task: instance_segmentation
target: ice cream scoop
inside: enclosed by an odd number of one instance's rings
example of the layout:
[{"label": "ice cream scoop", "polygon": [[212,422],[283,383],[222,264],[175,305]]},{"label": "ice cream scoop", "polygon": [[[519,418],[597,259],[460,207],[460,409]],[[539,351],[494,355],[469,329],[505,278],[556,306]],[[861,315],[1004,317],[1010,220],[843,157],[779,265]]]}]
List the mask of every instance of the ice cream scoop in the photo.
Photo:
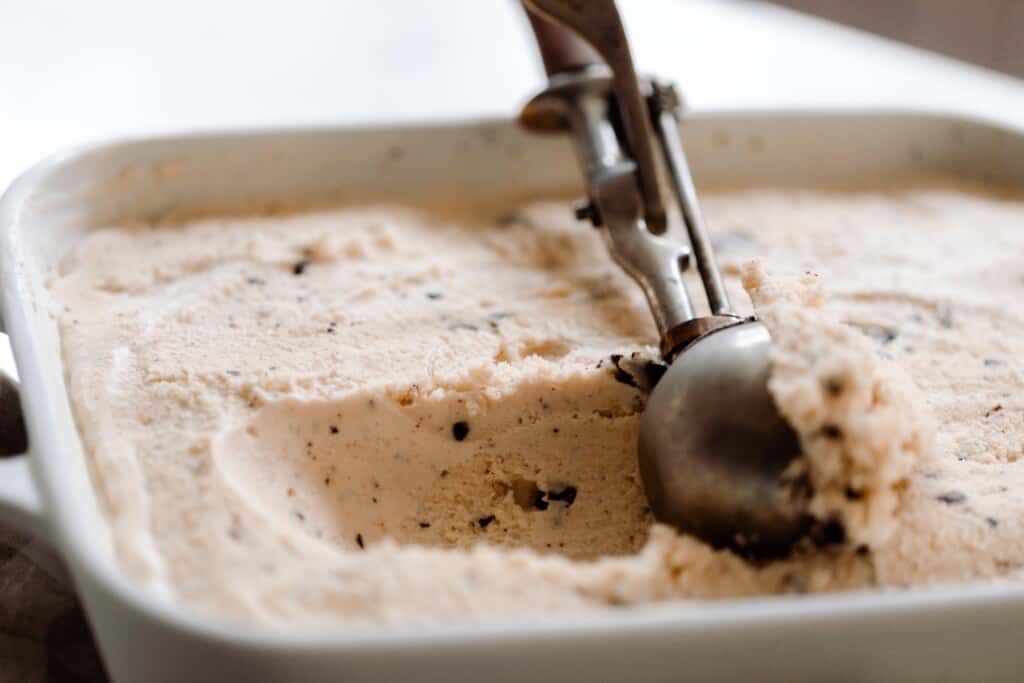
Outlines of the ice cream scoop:
[{"label": "ice cream scoop", "polygon": [[[655,516],[714,545],[760,556],[785,554],[811,527],[807,508],[811,490],[802,470],[798,437],[779,413],[768,389],[771,343],[768,331],[758,320],[737,316],[729,302],[703,222],[678,127],[680,101],[673,86],[638,79],[614,0],[525,0],[549,78],[548,88],[528,102],[520,117],[525,127],[542,131],[567,131],[573,136],[590,197],[577,207],[577,215],[602,231],[612,257],[643,289],[658,328],[662,352],[671,366],[650,396],[642,419],[638,450],[643,483]],[[661,195],[661,170],[654,150],[660,148],[689,244],[664,237],[667,213]],[[682,276],[694,261],[700,275],[710,314],[697,316]]]}]

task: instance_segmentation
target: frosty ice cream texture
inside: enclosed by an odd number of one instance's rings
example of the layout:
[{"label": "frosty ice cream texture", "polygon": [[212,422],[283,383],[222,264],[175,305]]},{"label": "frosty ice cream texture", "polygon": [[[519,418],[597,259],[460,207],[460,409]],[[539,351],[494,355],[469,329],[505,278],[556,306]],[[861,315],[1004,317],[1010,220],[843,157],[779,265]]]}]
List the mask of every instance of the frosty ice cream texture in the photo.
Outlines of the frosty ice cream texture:
[{"label": "frosty ice cream texture", "polygon": [[734,301],[751,301],[776,341],[770,390],[801,438],[814,491],[813,510],[831,532],[787,559],[758,566],[652,523],[636,470],[636,420],[660,371],[654,329],[639,290],[611,263],[596,232],[576,223],[563,202],[542,202],[512,210],[452,210],[381,206],[193,219],[170,225],[115,226],[93,232],[72,250],[53,283],[72,405],[120,562],[129,574],[166,588],[177,598],[233,618],[266,621],[360,620],[394,622],[590,609],[671,599],[793,592],[1015,576],[1024,557],[1017,465],[1024,432],[1019,404],[1022,312],[1009,284],[1020,289],[1022,199],[967,185],[938,182],[880,190],[734,190],[706,194],[705,206]]}]

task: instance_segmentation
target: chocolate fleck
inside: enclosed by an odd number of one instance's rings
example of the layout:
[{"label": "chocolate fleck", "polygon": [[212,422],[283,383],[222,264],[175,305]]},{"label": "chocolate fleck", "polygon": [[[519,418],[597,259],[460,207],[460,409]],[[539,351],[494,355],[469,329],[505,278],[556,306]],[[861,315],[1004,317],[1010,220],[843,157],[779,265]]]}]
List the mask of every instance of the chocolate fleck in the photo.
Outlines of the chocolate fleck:
[{"label": "chocolate fleck", "polygon": [[426,298],[433,300],[438,300],[443,298],[443,294],[440,292],[431,291],[426,293]]},{"label": "chocolate fleck", "polygon": [[292,268],[292,273],[297,276],[303,274],[310,263],[308,260],[302,260],[295,263]]},{"label": "chocolate fleck", "polygon": [[225,371],[228,375],[236,377],[240,375],[240,371],[230,369]]},{"label": "chocolate fleck", "polygon": [[419,522],[418,524],[421,529],[423,529],[430,528],[431,524],[428,522]]},{"label": "chocolate fleck", "polygon": [[836,397],[841,394],[844,388],[844,383],[840,378],[834,377],[830,377],[825,380],[823,384],[825,392],[832,397]]},{"label": "chocolate fleck", "polygon": [[847,487],[844,492],[846,499],[853,501],[861,500],[864,496],[863,491],[849,487]]},{"label": "chocolate fleck", "polygon": [[467,436],[470,430],[467,421],[457,421],[452,426],[452,432],[453,436],[456,441],[463,441]]},{"label": "chocolate fleck", "polygon": [[332,424],[329,428],[330,434],[335,435],[339,433],[339,430],[337,426],[333,425]]},{"label": "chocolate fleck", "polygon": [[247,285],[248,284],[257,286],[261,286],[267,284],[265,279],[257,277],[251,276],[246,278]]},{"label": "chocolate fleck", "polygon": [[547,494],[548,500],[555,501],[564,502],[567,507],[571,507],[576,499],[577,493],[577,488],[570,485],[558,491],[549,491]]},{"label": "chocolate fleck", "polygon": [[821,546],[835,545],[843,543],[846,539],[845,529],[842,523],[837,519],[832,519],[812,529],[810,536],[816,545]]},{"label": "chocolate fleck", "polygon": [[956,490],[950,490],[935,497],[939,501],[948,504],[954,504],[961,503],[967,500],[967,496],[963,492]]},{"label": "chocolate fleck", "polygon": [[492,514],[478,519],[478,525],[482,528],[486,528],[497,518]]},{"label": "chocolate fleck", "polygon": [[873,330],[869,333],[872,338],[881,345],[887,345],[891,343],[896,339],[898,335],[896,331],[890,328],[878,328]]},{"label": "chocolate fleck", "polygon": [[841,428],[834,424],[829,423],[823,426],[821,432],[826,438],[837,440],[842,438],[843,434]]},{"label": "chocolate fleck", "polygon": [[363,537],[361,533],[357,533],[356,537],[355,538],[357,544],[360,549],[364,549],[365,547]]},{"label": "chocolate fleck", "polygon": [[983,359],[984,366],[988,367],[997,366],[1002,366],[1007,364],[1005,360],[997,358],[991,357],[987,357]]},{"label": "chocolate fleck", "polygon": [[616,368],[614,375],[615,380],[630,387],[638,388],[638,385],[632,375],[620,368]]},{"label": "chocolate fleck", "polygon": [[635,378],[628,372],[621,367],[620,363],[623,357],[621,354],[611,354],[610,359],[615,369],[614,372],[614,376],[615,380],[621,383],[634,388],[639,388]]}]

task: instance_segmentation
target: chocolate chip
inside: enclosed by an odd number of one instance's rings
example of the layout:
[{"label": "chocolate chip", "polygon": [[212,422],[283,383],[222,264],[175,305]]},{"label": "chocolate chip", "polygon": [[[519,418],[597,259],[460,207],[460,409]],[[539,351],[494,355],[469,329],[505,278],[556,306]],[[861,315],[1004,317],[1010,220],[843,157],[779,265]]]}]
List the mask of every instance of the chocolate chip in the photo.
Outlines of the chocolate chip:
[{"label": "chocolate chip", "polygon": [[452,426],[452,433],[455,440],[461,442],[466,438],[470,430],[467,421],[457,421]]},{"label": "chocolate chip", "polygon": [[477,520],[478,524],[481,528],[485,528],[493,522],[494,522],[496,518],[494,514],[482,517]]},{"label": "chocolate chip", "polygon": [[533,498],[531,502],[532,507],[542,511],[549,509],[549,503],[545,499],[545,491],[537,490],[534,494]]},{"label": "chocolate chip", "polygon": [[948,504],[954,504],[961,503],[967,500],[967,496],[963,492],[956,490],[951,490],[936,496],[936,500]]},{"label": "chocolate chip", "polygon": [[844,492],[846,499],[853,501],[862,500],[864,495],[862,491],[855,489],[851,487],[847,487]]},{"label": "chocolate chip", "polygon": [[868,555],[870,551],[869,547],[866,545],[860,545],[856,548],[855,552],[857,556],[864,557]]},{"label": "chocolate chip", "polygon": [[445,478],[448,476],[449,472],[447,469],[442,469],[439,474],[440,478]]},{"label": "chocolate chip", "polygon": [[337,426],[331,425],[329,428],[330,434],[335,435],[339,433],[339,430]]},{"label": "chocolate chip", "polygon": [[302,260],[295,263],[292,268],[292,273],[297,276],[303,274],[311,262],[307,260]]},{"label": "chocolate chip", "polygon": [[357,544],[360,549],[364,549],[365,547],[363,537],[361,533],[357,533],[356,537],[355,538]]},{"label": "chocolate chip", "polygon": [[824,546],[835,545],[843,543],[846,538],[845,529],[842,523],[837,519],[832,519],[824,523],[817,525],[811,530],[810,537],[813,542],[819,546]]},{"label": "chocolate chip", "polygon": [[428,522],[418,522],[419,528],[423,529],[430,528],[431,524]]},{"label": "chocolate chip", "polygon": [[620,368],[616,368],[614,375],[615,380],[630,387],[638,388],[638,385],[632,375]]},{"label": "chocolate chip", "polygon": [[836,440],[842,439],[843,435],[841,428],[834,424],[828,423],[823,426],[821,430],[822,435],[829,439]]},{"label": "chocolate chip", "polygon": [[831,377],[824,380],[823,385],[825,392],[832,397],[838,397],[842,392],[844,388],[844,382],[839,378]]},{"label": "chocolate chip", "polygon": [[621,367],[620,363],[623,357],[621,354],[611,354],[610,359],[615,368],[614,375],[615,380],[621,383],[634,388],[639,388],[634,376]]},{"label": "chocolate chip", "polygon": [[567,486],[558,491],[548,491],[547,496],[548,500],[555,501],[564,502],[567,507],[571,507],[576,499],[577,493],[577,488],[573,486]]}]

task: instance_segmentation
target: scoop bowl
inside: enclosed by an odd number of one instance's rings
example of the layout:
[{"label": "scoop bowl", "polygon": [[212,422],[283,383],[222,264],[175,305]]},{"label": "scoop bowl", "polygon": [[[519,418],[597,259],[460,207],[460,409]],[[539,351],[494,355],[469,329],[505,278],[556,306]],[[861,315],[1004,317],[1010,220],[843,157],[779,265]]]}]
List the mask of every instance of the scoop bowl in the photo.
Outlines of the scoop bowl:
[{"label": "scoop bowl", "polygon": [[811,488],[795,463],[801,454],[798,437],[779,412],[767,386],[770,367],[771,339],[767,328],[759,321],[749,320],[705,334],[679,354],[651,394],[640,424],[639,459],[641,476],[655,518],[698,537],[717,548],[728,547],[748,556],[783,556],[811,527],[807,507]]}]

